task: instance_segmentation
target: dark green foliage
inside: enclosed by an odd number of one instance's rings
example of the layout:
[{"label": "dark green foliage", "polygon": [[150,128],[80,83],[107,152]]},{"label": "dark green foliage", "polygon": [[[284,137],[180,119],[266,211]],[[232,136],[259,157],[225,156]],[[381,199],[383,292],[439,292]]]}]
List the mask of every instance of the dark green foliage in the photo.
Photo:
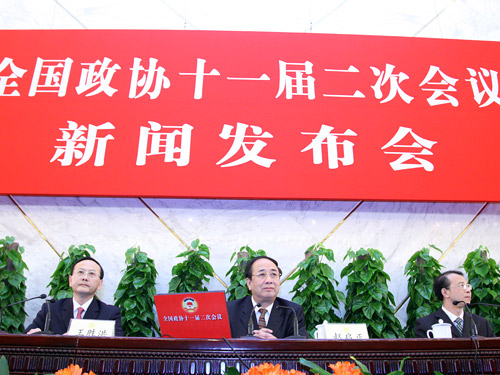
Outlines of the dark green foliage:
[{"label": "dark green foliage", "polygon": [[394,313],[394,295],[389,291],[387,283],[390,279],[389,275],[383,271],[385,259],[380,251],[373,249],[366,249],[361,248],[356,252],[349,250],[344,259],[350,258],[351,262],[342,270],[341,277],[347,276],[348,280],[346,288],[347,292],[344,321],[348,323],[366,323],[371,338],[397,338],[403,336],[403,331],[400,323]]},{"label": "dark green foliage", "polygon": [[306,252],[306,259],[299,264],[297,271],[288,279],[292,280],[298,278],[297,282],[291,292],[295,293],[292,300],[303,307],[306,327],[312,337],[317,325],[322,324],[325,320],[331,323],[340,322],[341,318],[335,314],[335,310],[339,310],[340,301],[345,302],[345,298],[343,293],[335,290],[334,284],[338,286],[338,282],[334,276],[334,272],[328,264],[322,262],[325,257],[328,261],[335,262],[333,250],[325,248],[323,244],[319,243],[308,248]]},{"label": "dark green foliage", "polygon": [[[22,255],[25,249],[21,246],[18,247],[14,245],[14,237],[7,237],[4,239],[0,239],[0,308],[12,303],[26,299],[26,278],[24,275],[24,270],[28,270],[27,265],[23,262]],[[3,309],[2,324],[0,330],[10,333],[22,333],[24,330],[24,322],[26,315],[23,302]]]},{"label": "dark green foliage", "polygon": [[247,262],[257,256],[266,256],[266,252],[261,249],[255,251],[248,246],[243,246],[237,251],[233,252],[230,261],[232,262],[234,257],[236,257],[235,261],[232,266],[226,274],[226,276],[230,275],[230,284],[227,289],[226,293],[228,301],[239,299],[251,294],[247,287],[244,272]]},{"label": "dark green foliage", "polygon": [[[493,259],[489,257],[489,249],[485,246],[481,245],[479,248],[469,253],[463,265],[463,267],[468,276],[468,282],[473,286],[471,303],[479,303],[500,304],[500,268],[497,262]],[[488,319],[496,336],[500,336],[500,316],[498,307],[484,306],[476,306],[472,308],[473,312]]]},{"label": "dark green foliage", "polygon": [[214,274],[213,268],[208,261],[210,257],[209,249],[207,245],[199,243],[199,238],[191,243],[191,247],[186,251],[181,253],[176,257],[186,257],[185,261],[176,265],[172,269],[172,273],[173,277],[169,284],[169,293],[176,293],[200,291],[206,291],[208,290],[204,285]]},{"label": "dark green foliage", "polygon": [[[405,275],[408,276],[408,289],[409,301],[407,307],[407,321],[405,331],[405,337],[414,338],[414,327],[416,319],[423,317],[435,311],[441,306],[442,302],[438,300],[433,291],[433,285],[434,279],[440,275],[442,267],[436,259],[430,255],[430,248],[423,248],[414,254],[408,261],[405,268]],[[433,245],[428,246],[442,253],[442,251]]]},{"label": "dark green foliage", "polygon": [[148,257],[146,253],[141,251],[139,246],[130,248],[126,252],[126,268],[114,295],[115,305],[119,307],[122,313],[122,325],[125,336],[142,337],[153,337],[155,332],[159,336],[159,329],[155,321],[154,308],[154,296],[156,292],[155,284],[158,273],[155,267],[154,261]]},{"label": "dark green foliage", "polygon": [[95,249],[93,245],[86,244],[78,246],[71,245],[68,250],[68,256],[64,257],[64,252],[61,256],[61,259],[55,271],[51,277],[51,281],[46,287],[50,287],[49,296],[53,297],[57,300],[64,298],[68,298],[73,296],[73,292],[68,283],[69,277],[71,272],[71,268],[74,262],[79,259],[88,256],[93,256],[89,253],[95,253]]}]

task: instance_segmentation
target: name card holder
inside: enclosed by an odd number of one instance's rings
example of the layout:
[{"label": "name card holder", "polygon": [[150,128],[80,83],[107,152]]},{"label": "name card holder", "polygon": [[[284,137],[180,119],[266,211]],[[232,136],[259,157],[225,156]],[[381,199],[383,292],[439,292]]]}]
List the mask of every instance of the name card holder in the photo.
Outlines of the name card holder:
[{"label": "name card holder", "polygon": [[92,336],[107,337],[111,337],[115,336],[115,320],[103,320],[81,319],[71,319],[69,327],[67,334],[77,336]]}]

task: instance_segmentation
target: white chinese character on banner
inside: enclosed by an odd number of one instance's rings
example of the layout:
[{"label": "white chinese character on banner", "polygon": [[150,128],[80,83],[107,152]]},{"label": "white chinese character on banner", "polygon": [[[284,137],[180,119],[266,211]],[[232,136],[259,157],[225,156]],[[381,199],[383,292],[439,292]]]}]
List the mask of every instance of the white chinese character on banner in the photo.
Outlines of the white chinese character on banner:
[{"label": "white chinese character on banner", "polygon": [[179,75],[195,75],[195,82],[194,99],[201,99],[203,95],[204,76],[220,76],[220,73],[216,69],[212,69],[209,74],[204,72],[206,60],[197,57],[197,67],[195,73],[179,73]]},{"label": "white chinese character on banner", "polygon": [[79,166],[89,161],[93,154],[95,148],[95,157],[94,166],[103,166],[106,151],[107,141],[115,138],[109,134],[102,136],[98,136],[98,132],[102,133],[102,131],[115,129],[115,127],[109,122],[96,126],[91,124],[87,127],[83,125],[78,126],[77,122],[68,121],[68,128],[59,128],[62,132],[62,138],[56,140],[59,142],[64,142],[63,146],[55,146],[56,150],[50,162],[59,161],[62,166],[70,166],[75,158],[80,161],[74,166]]},{"label": "white chinese character on banner", "polygon": [[398,94],[408,105],[414,98],[405,93],[400,87],[400,83],[409,78],[409,76],[402,72],[395,74],[393,73],[395,66],[390,64],[386,64],[386,70],[382,71],[375,67],[370,67],[374,75],[378,77],[377,81],[374,86],[371,86],[377,99],[381,99],[383,95],[381,88],[383,86],[388,82],[389,82],[390,89],[389,93],[384,100],[381,101],[381,103],[385,103],[390,101],[394,99]]},{"label": "white chinese character on banner", "polygon": [[[193,126],[186,124],[179,126],[165,126],[153,121],[149,121],[150,127],[141,126],[137,158],[136,165],[146,165],[146,156],[159,155],[164,155],[164,162],[175,162],[177,166],[185,166],[189,164],[190,158],[191,134]],[[164,129],[167,131],[160,131]],[[149,144],[149,153],[148,151]]]},{"label": "white chinese character on banner", "polygon": [[[467,68],[472,78],[465,80],[471,82],[471,87],[474,95],[474,99],[480,106],[478,107],[485,107],[490,105],[494,103],[500,104],[499,91],[498,72],[493,70],[488,70],[484,68],[480,68],[479,72],[471,68]],[[484,90],[480,91],[478,81],[475,77],[478,76],[480,80],[483,89]],[[485,77],[491,77],[490,80],[491,86],[487,84]],[[483,104],[481,104],[486,93],[487,99]]]},{"label": "white chinese character on banner", "polygon": [[[129,94],[129,98],[136,99],[148,94],[152,100],[158,98],[162,89],[168,89],[170,86],[170,82],[168,78],[164,76],[165,70],[162,66],[156,68],[158,60],[154,58],[149,58],[149,68],[147,69],[142,66],[140,58],[134,58],[133,68],[131,68],[132,73]],[[137,88],[143,88],[138,95],[137,93]]]},{"label": "white chinese character on banner", "polygon": [[66,95],[68,81],[73,60],[71,58],[67,58],[64,60],[44,60],[38,57],[36,64],[28,96],[35,96],[36,92],[41,93],[45,92],[50,93],[57,93],[60,98]]},{"label": "white chinese character on banner", "polygon": [[[427,98],[429,105],[434,106],[444,104],[450,104],[455,107],[457,107],[459,103],[456,98],[446,93],[447,92],[456,92],[457,90],[454,86],[459,79],[452,78],[441,72],[440,68],[436,66],[431,65],[427,74],[423,81],[420,83],[420,87],[427,85],[428,88],[422,88],[423,91],[433,91],[432,97]],[[436,74],[440,74],[441,78],[436,80],[437,81],[432,81]],[[434,88],[429,86],[441,86]],[[446,99],[441,98],[443,95]]]},{"label": "white chinese character on banner", "polygon": [[[313,64],[307,60],[305,63],[287,63],[280,60],[279,63],[279,72],[280,76],[279,89],[276,98],[277,98],[285,91],[285,95],[286,99],[290,99],[294,96],[307,96],[309,100],[315,99],[315,78],[311,76]],[[303,75],[309,75],[306,77]]]},{"label": "white chinese character on banner", "polygon": [[[365,96],[361,91],[357,90],[353,94],[349,95],[345,94],[326,94],[322,95],[325,97],[329,97],[350,98],[365,98]],[[347,73],[359,73],[359,70],[355,67],[351,65],[348,69],[323,69],[328,72]]]},{"label": "white chinese character on banner", "polygon": [[[424,139],[413,132],[411,128],[400,127],[392,139],[380,149],[385,150],[392,146],[395,151],[384,151],[385,154],[390,154],[401,155],[398,159],[390,163],[392,169],[396,171],[409,169],[422,168],[427,171],[434,171],[434,165],[429,161],[417,156],[428,156],[433,154],[430,150],[437,142]],[[397,144],[409,135],[413,139],[409,142]],[[406,163],[410,160],[414,160],[418,163]],[[405,151],[405,149],[409,149],[409,151]]]},{"label": "white chinese character on banner", "polygon": [[[7,81],[17,78],[21,78],[27,70],[22,69],[17,67],[13,62],[12,58],[5,57],[0,64],[0,96],[20,96],[20,93],[15,89],[9,93],[5,92],[6,88],[15,88],[19,86],[15,81],[10,83]],[[3,71],[8,69],[9,67],[9,71]]]},{"label": "white chinese character on banner", "polygon": [[[231,132],[234,127],[225,123],[222,132],[218,135],[224,139],[234,138],[232,146],[226,155],[216,163],[217,165],[224,164],[220,167],[230,167],[240,165],[251,161],[263,167],[269,168],[276,160],[262,157],[259,154],[267,144],[261,139],[269,139],[274,137],[268,132],[263,132],[261,127],[250,125],[253,135],[246,135],[246,131],[249,126],[243,123],[237,123],[235,134],[231,136]],[[240,158],[229,163],[223,164],[236,154],[240,149],[243,151],[244,155]],[[253,146],[250,148],[247,146],[249,145]],[[251,139],[258,139],[256,140],[249,140]]]},{"label": "white chinese character on banner", "polygon": [[82,63],[83,66],[88,66],[88,68],[83,68],[81,73],[80,82],[76,89],[76,91],[79,95],[86,91],[93,89],[93,91],[87,93],[85,96],[91,96],[96,95],[102,92],[111,97],[118,90],[111,87],[110,84],[112,78],[115,72],[121,68],[117,63],[110,67],[111,59],[105,57],[103,61],[98,60],[94,63]]},{"label": "white chinese character on banner", "polygon": [[[339,160],[345,166],[354,164],[354,158],[353,149],[354,143],[350,141],[346,140],[339,143],[338,141],[338,137],[357,136],[355,132],[349,129],[348,129],[343,133],[330,133],[334,128],[323,123],[318,133],[301,132],[301,134],[308,135],[314,135],[315,137],[308,146],[301,150],[301,152],[312,150],[313,152],[313,164],[323,164],[323,145],[326,145],[326,149],[328,160],[328,165],[329,169],[335,169],[339,167]],[[338,151],[339,145],[342,149],[342,153],[343,157],[339,157],[339,153]]]}]

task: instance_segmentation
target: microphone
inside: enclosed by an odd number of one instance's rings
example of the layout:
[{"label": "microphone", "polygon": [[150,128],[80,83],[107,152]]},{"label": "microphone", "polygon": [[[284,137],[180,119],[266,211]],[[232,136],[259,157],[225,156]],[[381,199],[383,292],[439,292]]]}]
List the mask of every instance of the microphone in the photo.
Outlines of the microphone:
[{"label": "microphone", "polygon": [[293,321],[293,326],[294,332],[293,336],[289,336],[284,339],[304,339],[307,337],[299,335],[298,319],[297,316],[296,311],[291,307],[282,305],[278,305],[277,308],[279,308],[290,309],[293,313],[294,320]]},{"label": "microphone", "polygon": [[243,336],[246,337],[253,337],[254,326],[253,319],[253,315],[255,311],[256,308],[260,308],[262,305],[261,303],[257,303],[252,309],[249,320],[248,325],[247,336]]},{"label": "microphone", "polygon": [[45,294],[41,294],[41,295],[23,300],[9,304],[5,306],[0,309],[0,328],[1,326],[2,318],[2,314],[4,310],[8,307],[22,303],[35,299],[44,299],[48,296]]},{"label": "microphone", "polygon": [[469,333],[470,336],[478,336],[478,333],[477,326],[473,318],[472,313],[468,304],[464,301],[453,301],[453,305],[457,306],[458,304],[463,303],[466,308],[468,313],[469,313],[471,321],[471,330]]}]

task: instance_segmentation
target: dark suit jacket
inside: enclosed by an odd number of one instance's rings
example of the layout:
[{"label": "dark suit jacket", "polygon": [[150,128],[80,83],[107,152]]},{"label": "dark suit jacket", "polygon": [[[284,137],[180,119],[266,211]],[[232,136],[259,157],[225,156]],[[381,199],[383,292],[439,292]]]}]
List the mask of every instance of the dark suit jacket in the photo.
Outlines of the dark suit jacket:
[{"label": "dark suit jacket", "polygon": [[[303,311],[301,306],[297,304],[278,297],[275,301],[270,315],[267,327],[273,331],[272,334],[278,338],[284,338],[294,335],[293,326],[294,319],[293,312],[287,308],[281,308],[278,306],[283,306],[293,308],[297,316],[300,335],[308,338],[309,335],[305,327]],[[259,329],[255,313],[253,313],[252,307],[251,295],[238,300],[230,301],[227,304],[232,338],[239,338],[248,334],[248,324],[251,312],[255,329]]]},{"label": "dark suit jacket", "polygon": [[[69,323],[73,316],[73,302],[72,298],[66,298],[50,303],[51,319],[49,330],[57,334],[62,334],[66,333],[69,327]],[[124,335],[121,323],[121,313],[119,308],[115,306],[106,304],[98,299],[94,298],[84,316],[84,319],[115,320],[115,336],[122,336]],[[47,314],[47,304],[44,303],[41,309],[31,324],[25,329],[25,333],[34,328],[39,328],[43,331]]]},{"label": "dark suit jacket", "polygon": [[[448,323],[451,324],[452,338],[470,337],[472,332],[473,326],[471,320],[470,315],[466,310],[464,313],[464,321],[463,334],[461,335],[455,325],[441,307],[437,311],[424,317],[417,319],[415,323],[415,336],[421,338],[427,338],[426,331],[432,329],[433,324],[439,323],[439,319],[442,319],[444,323]],[[496,337],[487,319],[477,315],[473,314],[473,318],[477,328],[478,336],[489,337]]]}]

